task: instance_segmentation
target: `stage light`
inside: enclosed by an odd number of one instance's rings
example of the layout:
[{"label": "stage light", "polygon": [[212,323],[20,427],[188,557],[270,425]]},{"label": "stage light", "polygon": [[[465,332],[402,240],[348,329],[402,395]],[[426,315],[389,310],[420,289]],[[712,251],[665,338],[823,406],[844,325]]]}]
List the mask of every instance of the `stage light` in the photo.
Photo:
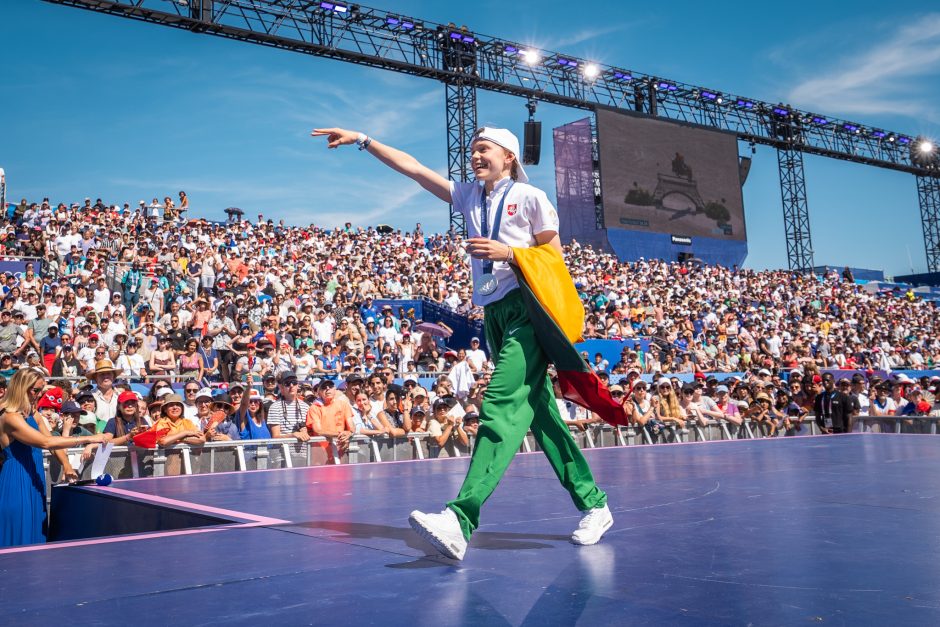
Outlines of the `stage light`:
[{"label": "stage light", "polygon": [[342,4],[329,2],[325,1],[321,1],[319,5],[321,9],[338,13],[344,14],[348,12],[348,6]]},{"label": "stage light", "polygon": [[720,97],[716,93],[704,90],[700,93],[700,97],[704,100],[713,101],[711,102],[716,102],[720,101]]},{"label": "stage light", "polygon": [[617,80],[629,81],[632,80],[632,75],[623,71],[615,70],[613,73],[613,78]]},{"label": "stage light", "polygon": [[585,77],[589,79],[593,79],[597,77],[600,72],[599,68],[596,64],[590,63],[584,67],[583,73]]},{"label": "stage light", "polygon": [[579,67],[579,62],[575,60],[561,57],[559,57],[557,61],[558,65],[560,65],[568,68],[575,69]]},{"label": "stage light", "polygon": [[860,127],[854,124],[850,123],[844,123],[842,126],[843,129],[851,133],[860,133]]},{"label": "stage light", "polygon": [[912,139],[906,136],[898,136],[897,140],[899,144],[906,145],[910,144],[911,140]]},{"label": "stage light", "polygon": [[882,139],[886,137],[887,135],[888,134],[883,131],[877,130],[872,130],[871,132],[871,136],[878,139]]},{"label": "stage light", "polygon": [[737,99],[736,103],[735,103],[737,107],[750,110],[754,108],[755,105],[754,102],[742,99]]},{"label": "stage light", "polygon": [[896,138],[894,134],[890,134],[887,138],[887,141],[892,143],[896,141]]},{"label": "stage light", "polygon": [[471,44],[475,43],[475,38],[469,35],[463,35],[461,41],[466,44]]},{"label": "stage light", "polygon": [[655,84],[655,89],[662,91],[677,91],[677,86],[673,84],[666,81],[660,81]]},{"label": "stage light", "polygon": [[461,40],[463,36],[460,32],[456,31],[451,31],[449,34],[450,39],[457,41]]},{"label": "stage light", "polygon": [[401,21],[398,17],[390,15],[386,17],[386,24],[390,26],[395,26],[400,25]]},{"label": "stage light", "polygon": [[525,50],[521,53],[523,59],[527,64],[532,65],[538,64],[540,60],[540,56],[537,51],[529,49],[530,50]]},{"label": "stage light", "polygon": [[777,106],[772,109],[773,113],[778,116],[782,117],[786,117],[790,115],[790,110],[783,107]]},{"label": "stage light", "polygon": [[917,147],[918,152],[922,155],[928,155],[934,152],[935,148],[934,144],[928,140],[922,140]]},{"label": "stage light", "polygon": [[519,52],[518,48],[510,44],[506,44],[504,47],[504,53],[507,54],[515,54]]},{"label": "stage light", "polygon": [[820,126],[824,126],[829,124],[829,120],[825,118],[817,116],[813,116],[812,118],[812,122],[817,125]]}]

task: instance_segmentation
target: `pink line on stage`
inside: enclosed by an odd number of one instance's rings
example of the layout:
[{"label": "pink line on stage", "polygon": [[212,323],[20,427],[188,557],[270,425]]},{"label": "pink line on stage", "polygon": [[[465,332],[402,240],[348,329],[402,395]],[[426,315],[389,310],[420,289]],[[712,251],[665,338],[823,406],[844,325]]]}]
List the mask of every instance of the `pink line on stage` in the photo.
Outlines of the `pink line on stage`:
[{"label": "pink line on stage", "polygon": [[132,534],[74,541],[58,542],[0,549],[0,555],[27,552],[78,547],[132,541],[219,532],[234,529],[241,529],[286,524],[290,521],[210,506],[110,487],[86,486],[80,489],[86,489],[118,494],[136,500],[149,502],[167,507],[193,510],[214,515],[245,520],[246,522],[225,525],[209,528],[184,529],[173,531]]}]

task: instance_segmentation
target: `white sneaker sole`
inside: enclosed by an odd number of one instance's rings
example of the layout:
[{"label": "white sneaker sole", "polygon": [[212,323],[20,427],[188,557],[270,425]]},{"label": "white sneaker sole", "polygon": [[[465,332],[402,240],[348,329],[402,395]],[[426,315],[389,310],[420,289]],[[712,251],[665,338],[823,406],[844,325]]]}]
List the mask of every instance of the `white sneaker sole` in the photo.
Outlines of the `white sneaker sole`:
[{"label": "white sneaker sole", "polygon": [[570,539],[571,543],[580,546],[588,546],[596,544],[601,540],[606,531],[612,527],[613,523],[612,517],[609,517],[605,522],[602,529],[598,535],[590,541],[584,541],[578,540],[573,534]]},{"label": "white sneaker sole", "polygon": [[451,541],[438,536],[429,528],[425,526],[421,520],[413,513],[409,517],[409,524],[417,534],[434,547],[438,552],[447,557],[459,561],[463,559],[466,549],[465,545],[462,550]]}]

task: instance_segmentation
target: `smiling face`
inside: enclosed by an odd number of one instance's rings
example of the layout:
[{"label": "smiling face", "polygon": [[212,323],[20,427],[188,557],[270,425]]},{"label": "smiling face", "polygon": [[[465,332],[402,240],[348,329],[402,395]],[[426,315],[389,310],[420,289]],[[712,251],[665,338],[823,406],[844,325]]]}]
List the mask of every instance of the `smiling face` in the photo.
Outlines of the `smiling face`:
[{"label": "smiling face", "polygon": [[477,180],[485,182],[494,183],[509,175],[515,157],[500,146],[490,141],[481,139],[474,142],[471,148],[471,164]]}]

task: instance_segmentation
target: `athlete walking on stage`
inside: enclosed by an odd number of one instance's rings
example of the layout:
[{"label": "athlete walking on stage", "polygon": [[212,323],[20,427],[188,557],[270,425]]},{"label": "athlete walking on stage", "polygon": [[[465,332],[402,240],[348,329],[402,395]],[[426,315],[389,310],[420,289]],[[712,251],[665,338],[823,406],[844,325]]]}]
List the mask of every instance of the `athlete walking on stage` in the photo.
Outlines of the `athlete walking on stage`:
[{"label": "athlete walking on stage", "polygon": [[356,144],[396,171],[408,177],[464,215],[468,232],[467,249],[472,258],[473,303],[484,308],[485,334],[496,367],[480,410],[480,424],[467,475],[457,497],[438,514],[413,511],[408,522],[443,555],[462,560],[473,531],[479,526],[480,507],[492,493],[530,430],[583,517],[570,539],[574,544],[595,545],[613,523],[605,493],[597,486],[586,461],[561,418],[547,372],[548,360],[536,338],[514,271],[514,249],[549,245],[561,252],[558,215],[544,192],[530,185],[519,158],[519,140],[507,129],[485,127],[477,131],[471,143],[471,162],[477,182],[449,181],[407,154],[359,132],[335,128],[313,130],[312,136],[326,136],[329,148]]}]

